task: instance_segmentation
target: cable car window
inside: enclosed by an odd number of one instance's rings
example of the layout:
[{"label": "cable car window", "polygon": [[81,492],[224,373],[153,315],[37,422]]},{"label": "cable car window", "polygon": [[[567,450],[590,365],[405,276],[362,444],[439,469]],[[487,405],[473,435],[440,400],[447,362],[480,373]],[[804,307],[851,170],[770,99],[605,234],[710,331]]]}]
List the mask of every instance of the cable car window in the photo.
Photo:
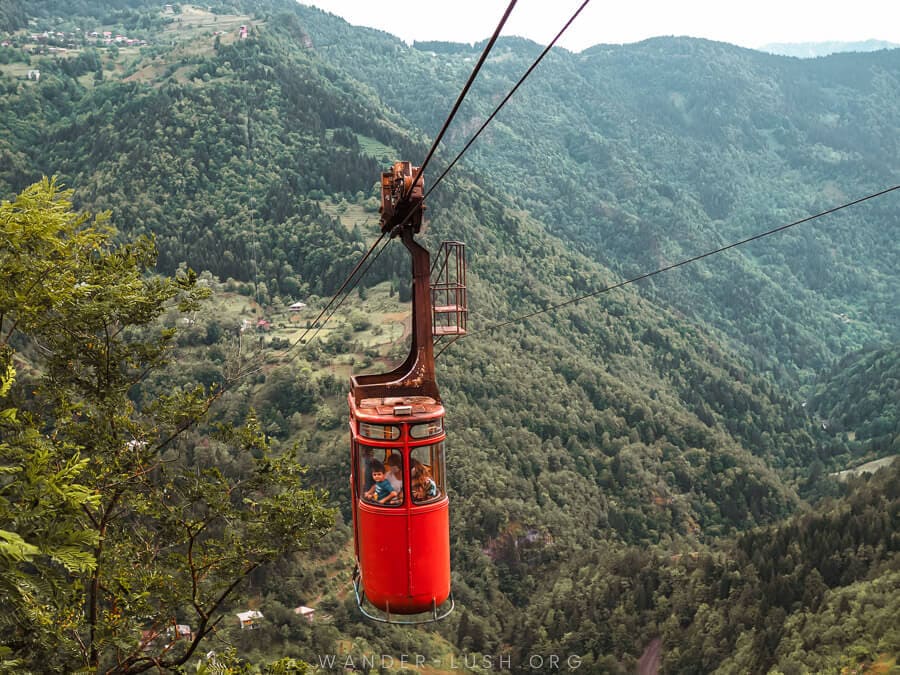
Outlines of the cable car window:
[{"label": "cable car window", "polygon": [[399,449],[374,448],[360,445],[359,492],[363,499],[369,502],[391,506],[403,504],[403,478],[404,473],[402,454]]},{"label": "cable car window", "polygon": [[381,440],[398,440],[400,436],[400,427],[393,425],[380,425],[360,422],[359,429],[359,433],[362,437]]},{"label": "cable car window", "polygon": [[442,419],[438,419],[425,423],[411,425],[409,431],[411,438],[418,439],[427,438],[441,434],[443,430]]},{"label": "cable car window", "polygon": [[441,498],[445,494],[444,475],[445,477],[443,443],[438,443],[433,445],[416,447],[410,450],[410,478],[411,496],[414,504],[427,503]]}]

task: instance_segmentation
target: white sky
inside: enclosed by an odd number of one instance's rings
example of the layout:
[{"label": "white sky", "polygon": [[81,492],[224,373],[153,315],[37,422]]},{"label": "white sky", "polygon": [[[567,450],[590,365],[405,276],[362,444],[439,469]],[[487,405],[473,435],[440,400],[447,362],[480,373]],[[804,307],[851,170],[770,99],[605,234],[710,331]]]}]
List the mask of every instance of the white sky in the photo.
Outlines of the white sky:
[{"label": "white sky", "polygon": [[[736,3],[725,0],[592,0],[561,39],[559,45],[576,52],[598,43],[629,43],[661,35],[701,37],[752,48],[771,43],[880,40],[900,43],[900,2],[896,0],[753,0]],[[490,37],[510,0],[401,0],[397,2],[374,0],[300,0],[302,4],[313,5],[344,18],[351,24],[375,27],[397,36],[409,43],[415,40],[441,40],[472,43]],[[504,28],[503,35],[519,35],[547,45],[584,0],[519,0]]]}]

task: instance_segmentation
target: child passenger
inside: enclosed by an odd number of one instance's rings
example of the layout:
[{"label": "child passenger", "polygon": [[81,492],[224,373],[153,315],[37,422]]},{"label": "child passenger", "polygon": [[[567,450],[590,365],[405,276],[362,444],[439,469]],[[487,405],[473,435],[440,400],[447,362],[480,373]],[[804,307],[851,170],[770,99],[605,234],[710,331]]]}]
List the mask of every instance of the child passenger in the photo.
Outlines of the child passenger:
[{"label": "child passenger", "polygon": [[380,460],[373,459],[371,465],[373,484],[371,488],[364,494],[364,498],[381,503],[385,503],[394,498],[398,497],[399,493],[393,488],[390,482],[386,477],[384,464]]},{"label": "child passenger", "polygon": [[411,493],[414,501],[426,501],[438,495],[438,489],[435,482],[431,476],[428,467],[415,458],[411,458],[410,462],[411,466]]}]

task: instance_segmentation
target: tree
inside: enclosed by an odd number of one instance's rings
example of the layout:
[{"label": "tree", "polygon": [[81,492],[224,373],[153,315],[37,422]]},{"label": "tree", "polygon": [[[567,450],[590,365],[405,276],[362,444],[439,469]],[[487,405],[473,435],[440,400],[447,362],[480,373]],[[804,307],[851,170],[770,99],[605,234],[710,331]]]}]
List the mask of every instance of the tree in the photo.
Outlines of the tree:
[{"label": "tree", "polygon": [[[11,644],[30,651],[53,651],[57,626],[70,625],[71,614],[57,611],[46,601],[53,596],[63,601],[61,605],[74,606],[77,602],[77,590],[67,583],[70,575],[89,574],[96,566],[91,550],[97,543],[97,533],[80,525],[79,518],[85,508],[96,507],[99,497],[94,491],[77,481],[88,463],[70,448],[54,442],[42,434],[29,416],[14,408],[0,407],[0,534],[0,597],[6,610],[0,618],[0,632],[7,650],[12,651]],[[11,363],[11,350],[0,347],[0,402],[6,398],[15,380],[15,370]],[[23,665],[14,659],[7,662],[0,660],[0,670]]]},{"label": "tree", "polygon": [[88,462],[72,444],[42,432],[42,423],[28,412],[9,405],[16,374],[10,342],[17,331],[31,331],[58,305],[69,301],[75,289],[74,260],[89,255],[103,235],[99,223],[91,230],[80,229],[86,218],[72,215],[64,201],[54,199],[55,185],[46,181],[23,192],[14,203],[0,203],[0,269],[0,398],[4,403],[0,410],[0,532],[0,593],[7,608],[0,625],[3,644],[13,651],[37,653],[59,641],[59,632],[72,627],[70,611],[77,600],[77,592],[69,576],[90,573],[96,568],[92,550],[97,544],[97,532],[80,523],[85,509],[98,506],[100,494],[80,482]]},{"label": "tree", "polygon": [[[290,452],[272,453],[252,412],[239,429],[225,423],[203,438],[194,428],[230,384],[174,391],[153,397],[132,397],[150,372],[162,370],[174,358],[174,329],[164,329],[156,319],[174,306],[183,311],[195,309],[206,293],[189,269],[173,279],[152,275],[157,249],[148,237],[117,245],[105,214],[95,218],[72,212],[70,193],[47,178],[0,207],[0,236],[5,243],[0,258],[0,336],[8,353],[14,343],[42,376],[13,392],[30,411],[31,429],[25,438],[4,431],[4,493],[20,501],[29,489],[37,491],[39,505],[57,496],[51,477],[61,483],[66,508],[59,532],[45,552],[27,540],[55,517],[45,509],[36,513],[37,524],[27,529],[16,515],[17,503],[0,509],[7,547],[19,561],[44,559],[57,565],[56,583],[39,589],[45,617],[32,617],[14,610],[0,637],[25,669],[68,672],[85,666],[97,672],[132,673],[184,665],[217,624],[240,582],[263,564],[312,545],[334,520],[319,493],[297,487],[303,471]],[[191,465],[192,445],[218,443],[241,471]],[[14,461],[27,466],[48,445],[53,451],[37,466],[47,468],[33,489]],[[38,567],[15,567],[13,555],[4,564],[4,583],[28,574],[36,586],[43,581]],[[40,642],[28,634],[36,622],[50,615],[63,618],[45,626]],[[176,624],[190,624],[191,637],[180,638]],[[27,609],[27,597],[8,597]],[[50,649],[45,638],[52,635],[56,644]]]}]

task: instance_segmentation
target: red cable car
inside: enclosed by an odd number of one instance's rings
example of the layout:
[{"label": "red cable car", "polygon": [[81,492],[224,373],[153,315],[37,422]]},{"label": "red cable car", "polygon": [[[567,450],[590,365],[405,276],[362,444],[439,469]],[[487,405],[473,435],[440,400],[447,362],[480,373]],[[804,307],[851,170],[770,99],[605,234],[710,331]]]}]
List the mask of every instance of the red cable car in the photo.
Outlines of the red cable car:
[{"label": "red cable car", "polygon": [[[411,351],[403,363],[389,373],[351,376],[349,396],[351,444],[351,488],[354,541],[357,564],[353,583],[361,613],[374,620],[396,623],[420,623],[442,619],[454,609],[450,587],[449,512],[444,454],[444,410],[435,379],[433,336],[465,334],[466,310],[462,245],[451,243],[438,276],[450,269],[447,261],[456,256],[456,281],[431,284],[430,253],[413,240],[421,228],[423,212],[423,181],[420,176],[413,187],[413,178],[418,169],[400,161],[382,176],[381,232],[400,237],[412,256],[412,326]],[[431,293],[438,293],[443,302],[436,310]]]}]

